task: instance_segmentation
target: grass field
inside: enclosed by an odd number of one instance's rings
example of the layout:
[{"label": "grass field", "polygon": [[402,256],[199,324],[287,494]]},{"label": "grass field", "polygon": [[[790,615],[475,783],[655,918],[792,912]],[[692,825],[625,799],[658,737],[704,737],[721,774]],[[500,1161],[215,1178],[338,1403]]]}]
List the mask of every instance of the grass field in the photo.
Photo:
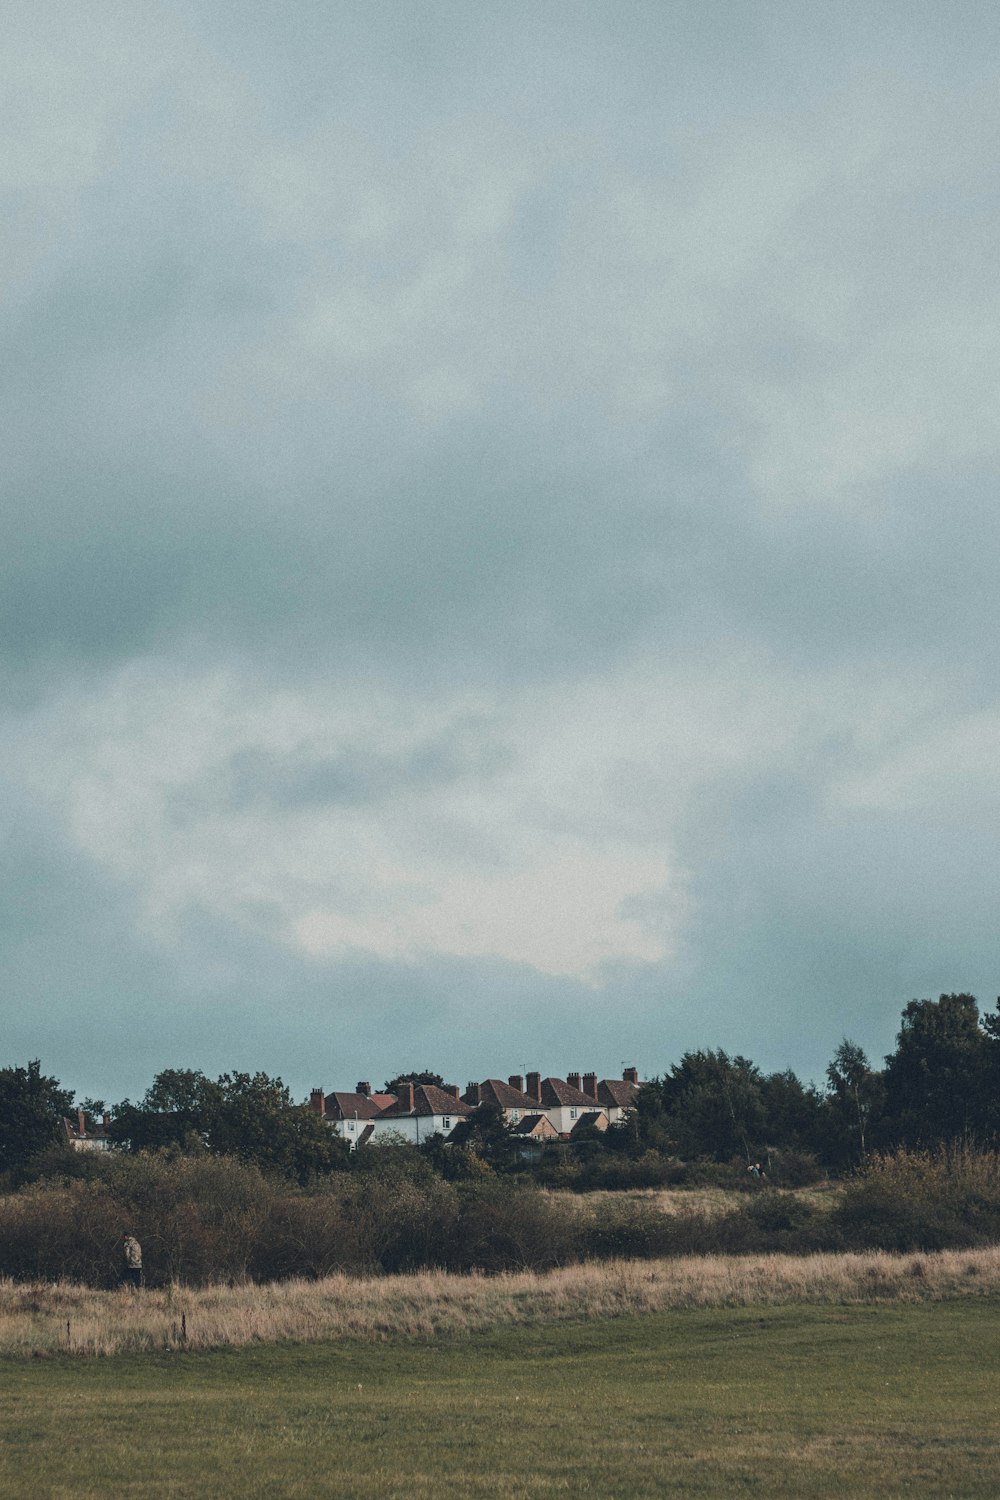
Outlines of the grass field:
[{"label": "grass field", "polygon": [[561,1323],[434,1339],[261,1346],[219,1351],[0,1361],[0,1494],[12,1500],[104,1500],[109,1495],[174,1500],[210,1496],[341,1497],[348,1500],[439,1500],[441,1496],[520,1500],[592,1495],[614,1500],[659,1496],[894,1497],[995,1497],[1000,1491],[1000,1298],[989,1296],[949,1301],[868,1305],[690,1309],[582,1323]]}]

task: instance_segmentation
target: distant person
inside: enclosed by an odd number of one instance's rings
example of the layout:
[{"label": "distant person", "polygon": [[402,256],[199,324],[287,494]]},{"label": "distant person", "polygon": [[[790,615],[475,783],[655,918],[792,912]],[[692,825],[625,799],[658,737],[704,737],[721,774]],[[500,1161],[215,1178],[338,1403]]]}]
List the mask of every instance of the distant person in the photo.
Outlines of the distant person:
[{"label": "distant person", "polygon": [[143,1283],[142,1266],[142,1252],[140,1244],[130,1230],[124,1233],[123,1240],[123,1252],[122,1283],[137,1289],[141,1288]]}]

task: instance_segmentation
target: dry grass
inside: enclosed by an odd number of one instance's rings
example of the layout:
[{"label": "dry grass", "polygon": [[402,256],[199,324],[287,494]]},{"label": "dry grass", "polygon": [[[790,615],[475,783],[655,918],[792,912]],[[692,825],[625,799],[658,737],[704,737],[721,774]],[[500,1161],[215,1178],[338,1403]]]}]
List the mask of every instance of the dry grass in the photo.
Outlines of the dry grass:
[{"label": "dry grass", "polygon": [[[580,1213],[591,1213],[605,1203],[618,1205],[626,1201],[636,1202],[656,1209],[668,1216],[700,1215],[710,1219],[720,1218],[747,1205],[753,1195],[743,1191],[715,1186],[634,1188],[623,1190],[592,1190],[582,1194],[563,1189],[547,1190],[561,1202],[575,1205]],[[778,1189],[814,1208],[826,1212],[833,1208],[842,1195],[842,1184],[825,1182],[804,1188]]]},{"label": "dry grass", "polygon": [[902,1255],[880,1253],[679,1258],[666,1260],[593,1263],[545,1273],[526,1272],[490,1277],[433,1272],[373,1278],[329,1277],[321,1280],[189,1290],[101,1292],[66,1284],[0,1282],[0,1355],[40,1356],[61,1351],[92,1357],[132,1351],[224,1347],[283,1342],[307,1343],[348,1338],[371,1341],[467,1334],[515,1326],[647,1314],[671,1309],[932,1301],[1000,1293],[1000,1247],[976,1250]]}]

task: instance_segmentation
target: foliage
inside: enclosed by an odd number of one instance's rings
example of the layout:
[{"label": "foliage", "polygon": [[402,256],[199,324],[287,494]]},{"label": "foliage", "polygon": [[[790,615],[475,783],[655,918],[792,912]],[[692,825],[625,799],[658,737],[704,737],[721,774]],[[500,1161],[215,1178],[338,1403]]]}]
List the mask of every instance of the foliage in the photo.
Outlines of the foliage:
[{"label": "foliage", "polygon": [[842,1198],[831,1216],[830,1229],[840,1234],[843,1244],[898,1251],[973,1246],[995,1243],[1000,1236],[1000,1155],[992,1151],[980,1151],[958,1142],[954,1146],[914,1151],[903,1149],[871,1157],[863,1170],[845,1186]]},{"label": "foliage", "polygon": [[301,1182],[346,1166],[347,1146],[311,1108],[294,1104],[283,1081],[265,1074],[227,1073],[212,1081],[198,1070],[167,1070],[158,1074],[139,1105],[126,1101],[114,1108],[110,1130],[114,1139],[134,1152],[171,1146],[229,1156]]},{"label": "foliage", "polygon": [[47,1149],[58,1146],[62,1139],[61,1118],[70,1114],[73,1107],[73,1093],[61,1087],[57,1079],[42,1074],[40,1060],[33,1060],[26,1067],[14,1066],[0,1069],[0,1173],[18,1175],[23,1173],[33,1158]]},{"label": "foliage", "polygon": [[444,1087],[444,1081],[443,1076],[433,1071],[425,1070],[424,1071],[404,1072],[391,1079],[387,1080],[384,1086],[384,1092],[396,1095],[400,1086],[407,1083],[429,1086]]},{"label": "foliage", "polygon": [[939,1001],[914,1000],[905,1007],[895,1052],[887,1058],[884,1078],[886,1106],[893,1139],[910,1146],[928,1146],[940,1141],[982,1133],[989,1126],[993,1104],[991,1083],[996,1071],[992,1054],[998,1045],[980,1025],[977,999],[965,993],[941,995]]}]

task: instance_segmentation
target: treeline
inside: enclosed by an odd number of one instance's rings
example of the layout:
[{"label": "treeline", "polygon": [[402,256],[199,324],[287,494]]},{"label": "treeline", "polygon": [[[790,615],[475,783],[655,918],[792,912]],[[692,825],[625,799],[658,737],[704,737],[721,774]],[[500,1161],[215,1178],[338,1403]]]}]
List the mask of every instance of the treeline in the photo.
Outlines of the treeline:
[{"label": "treeline", "polygon": [[[459,1182],[495,1175],[527,1175],[548,1186],[627,1188],[713,1181],[754,1186],[748,1167],[759,1162],[767,1179],[779,1185],[799,1186],[822,1175],[849,1173],[874,1153],[930,1149],[959,1140],[990,1146],[1000,1140],[1000,1004],[984,1017],[970,994],[946,994],[935,1000],[914,1000],[904,1008],[894,1050],[877,1069],[858,1045],[846,1039],[837,1047],[821,1087],[803,1082],[790,1070],[767,1074],[749,1059],[719,1050],[691,1051],[644,1087],[624,1120],[603,1131],[582,1119],[570,1140],[536,1147],[510,1133],[499,1110],[484,1104],[459,1126],[447,1144],[438,1136],[418,1148],[432,1169],[446,1181]],[[109,1140],[131,1153],[165,1150],[230,1158],[301,1186],[361,1168],[361,1159],[378,1145],[349,1156],[346,1145],[308,1105],[295,1103],[282,1081],[264,1074],[227,1073],[212,1081],[198,1070],[165,1070],[137,1102],[82,1101],[90,1128],[106,1114]],[[14,1187],[54,1173],[85,1173],[84,1152],[68,1162],[61,1120],[74,1111],[73,1095],[35,1063],[0,1070],[0,1182]]]},{"label": "treeline", "polygon": [[547,1192],[522,1177],[498,1175],[448,1182],[411,1147],[390,1145],[364,1154],[355,1171],[332,1175],[304,1189],[230,1157],[192,1156],[163,1150],[137,1155],[113,1153],[94,1158],[83,1178],[50,1177],[0,1197],[0,1278],[76,1282],[103,1289],[119,1284],[122,1233],[131,1230],[142,1242],[146,1285],[154,1287],[414,1271],[430,1268],[491,1273],[556,1267],[587,1260],[721,1254],[882,1249],[901,1251],[977,1247],[1000,1238],[1000,1157],[968,1149],[874,1157],[836,1193],[802,1195],[763,1185],[720,1213],[685,1206],[666,1213],[651,1197],[607,1194],[585,1197]]}]

